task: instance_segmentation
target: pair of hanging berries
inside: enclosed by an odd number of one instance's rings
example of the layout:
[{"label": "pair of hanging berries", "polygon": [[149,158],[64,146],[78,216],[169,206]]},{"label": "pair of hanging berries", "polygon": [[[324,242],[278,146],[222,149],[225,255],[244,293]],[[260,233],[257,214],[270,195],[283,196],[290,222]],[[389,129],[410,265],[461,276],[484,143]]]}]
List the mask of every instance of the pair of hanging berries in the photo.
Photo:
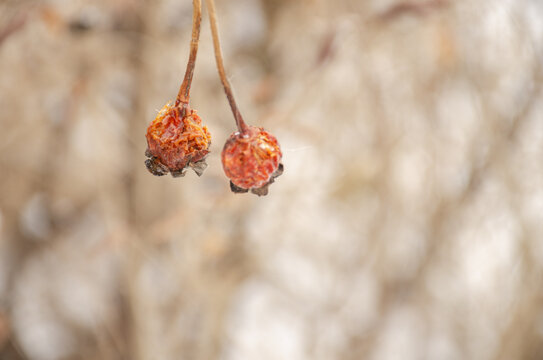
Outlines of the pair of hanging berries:
[{"label": "pair of hanging berries", "polygon": [[[188,167],[192,168],[199,177],[207,166],[205,159],[209,152],[211,137],[207,127],[202,125],[202,120],[194,110],[166,104],[149,126],[146,134],[148,146],[146,153],[148,158],[145,162],[147,168],[153,175],[160,176],[170,173],[174,177],[184,176]],[[231,190],[236,193],[244,193],[249,191],[260,196],[267,194],[269,185],[284,171],[281,163],[282,153],[276,138],[262,128],[247,126],[243,131],[234,132],[225,143],[222,153],[221,159],[226,176],[230,179]]]},{"label": "pair of hanging berries", "polygon": [[[193,21],[192,38],[189,59],[185,76],[175,103],[167,103],[148,127],[146,135],[148,147],[146,164],[147,168],[153,175],[160,176],[170,173],[173,177],[184,176],[187,168],[192,168],[199,177],[207,166],[205,159],[210,152],[211,136],[206,126],[202,125],[202,120],[189,105],[190,89],[198,46],[201,18],[201,0],[193,0]],[[276,138],[262,128],[246,125],[242,118],[235,102],[231,87],[225,74],[219,40],[214,0],[207,0],[213,40],[219,75],[234,116],[238,130],[231,135],[224,145],[221,158],[224,171],[230,182],[231,190],[235,193],[245,193],[249,191],[260,196],[268,194],[268,186],[284,171],[281,163],[282,153]]]}]

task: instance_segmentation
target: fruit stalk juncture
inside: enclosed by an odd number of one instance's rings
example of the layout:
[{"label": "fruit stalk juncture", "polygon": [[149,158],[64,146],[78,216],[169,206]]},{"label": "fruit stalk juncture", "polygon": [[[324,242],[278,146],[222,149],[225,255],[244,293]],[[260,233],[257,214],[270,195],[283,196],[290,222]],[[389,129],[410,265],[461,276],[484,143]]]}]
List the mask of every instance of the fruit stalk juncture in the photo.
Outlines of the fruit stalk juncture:
[{"label": "fruit stalk juncture", "polygon": [[207,166],[205,159],[209,152],[209,147],[211,143],[211,137],[206,126],[202,125],[202,120],[189,105],[190,91],[198,48],[201,23],[201,0],[193,0],[193,16],[192,33],[189,58],[186,69],[184,79],[174,103],[169,102],[160,110],[156,118],[152,121],[147,130],[146,137],[148,147],[145,154],[148,158],[145,162],[147,168],[153,175],[160,176],[170,173],[174,177],[184,176],[187,168],[192,168],[199,177]]},{"label": "fruit stalk juncture", "polygon": [[243,119],[235,101],[231,86],[226,76],[220,43],[214,0],[206,0],[210,22],[218,73],[232,111],[239,132],[233,132],[225,144],[221,156],[222,165],[226,175],[230,180],[230,187],[233,193],[244,193],[251,192],[259,196],[267,195],[269,186],[283,171],[283,166],[281,162],[282,154],[278,141],[273,135],[262,128],[247,125]]}]

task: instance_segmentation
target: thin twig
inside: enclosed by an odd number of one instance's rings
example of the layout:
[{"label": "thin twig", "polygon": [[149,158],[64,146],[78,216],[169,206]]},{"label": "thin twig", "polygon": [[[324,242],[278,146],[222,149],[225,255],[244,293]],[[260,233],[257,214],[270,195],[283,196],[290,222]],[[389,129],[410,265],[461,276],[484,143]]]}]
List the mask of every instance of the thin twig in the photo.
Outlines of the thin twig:
[{"label": "thin twig", "polygon": [[193,0],[192,34],[189,58],[183,82],[180,87],[179,92],[176,99],[175,106],[177,106],[181,103],[188,104],[190,95],[190,90],[194,71],[200,33],[201,23],[201,0]]},{"label": "thin twig", "polygon": [[240,132],[246,132],[247,126],[243,119],[235,101],[231,86],[226,76],[224,66],[222,53],[219,38],[216,12],[214,0],[206,0],[210,22],[217,67],[222,84],[235,119],[236,124]]},{"label": "thin twig", "polygon": [[11,35],[24,27],[28,18],[28,12],[27,12],[20,14],[12,19],[6,26],[1,29],[0,30],[0,44],[1,44]]},{"label": "thin twig", "polygon": [[430,0],[425,2],[421,2],[407,1],[398,3],[392,6],[384,12],[378,15],[378,20],[383,21],[389,21],[397,18],[403,15],[424,16],[429,14],[434,11],[444,9],[450,5],[449,0]]}]

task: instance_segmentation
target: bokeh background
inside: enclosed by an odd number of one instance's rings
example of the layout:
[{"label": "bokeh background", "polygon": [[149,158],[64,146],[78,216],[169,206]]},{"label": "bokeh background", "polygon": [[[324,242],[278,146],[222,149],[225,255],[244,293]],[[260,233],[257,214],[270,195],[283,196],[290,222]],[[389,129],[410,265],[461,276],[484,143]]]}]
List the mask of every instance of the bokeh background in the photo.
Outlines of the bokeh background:
[{"label": "bokeh background", "polygon": [[124,359],[128,360],[423,359],[543,359],[543,2],[539,0],[217,0],[227,70],[247,122],[267,128],[279,138],[284,154],[285,173],[271,186],[268,197],[232,194],[218,158],[224,142],[235,126],[216,73],[206,8],[191,101],[214,136],[208,168],[200,179],[192,171],[184,178],[154,177],[144,168],[145,128],[161,107],[176,95],[188,56],[192,5],[190,0],[2,0],[0,12],[0,360]]}]

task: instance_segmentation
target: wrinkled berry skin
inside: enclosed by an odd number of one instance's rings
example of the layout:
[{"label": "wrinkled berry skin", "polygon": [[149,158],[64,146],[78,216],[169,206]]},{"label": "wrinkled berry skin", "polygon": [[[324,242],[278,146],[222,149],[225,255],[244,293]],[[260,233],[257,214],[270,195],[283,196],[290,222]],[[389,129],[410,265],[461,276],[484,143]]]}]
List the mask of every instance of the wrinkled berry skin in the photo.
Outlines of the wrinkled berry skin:
[{"label": "wrinkled berry skin", "polygon": [[148,147],[146,155],[150,158],[146,160],[147,169],[153,174],[159,176],[169,173],[175,177],[185,175],[185,171],[188,166],[192,167],[199,176],[206,167],[205,158],[209,152],[209,148],[211,141],[211,136],[206,126],[202,126],[202,121],[195,111],[188,108],[184,109],[167,103],[160,111],[157,116],[148,127],[146,135]]},{"label": "wrinkled berry skin", "polygon": [[236,132],[232,134],[225,144],[222,153],[222,162],[225,173],[231,181],[231,191],[239,193],[250,191],[260,196],[267,194],[268,186],[283,172],[283,167],[281,163],[282,153],[276,138],[271,134],[262,128],[248,126],[244,132]]}]

